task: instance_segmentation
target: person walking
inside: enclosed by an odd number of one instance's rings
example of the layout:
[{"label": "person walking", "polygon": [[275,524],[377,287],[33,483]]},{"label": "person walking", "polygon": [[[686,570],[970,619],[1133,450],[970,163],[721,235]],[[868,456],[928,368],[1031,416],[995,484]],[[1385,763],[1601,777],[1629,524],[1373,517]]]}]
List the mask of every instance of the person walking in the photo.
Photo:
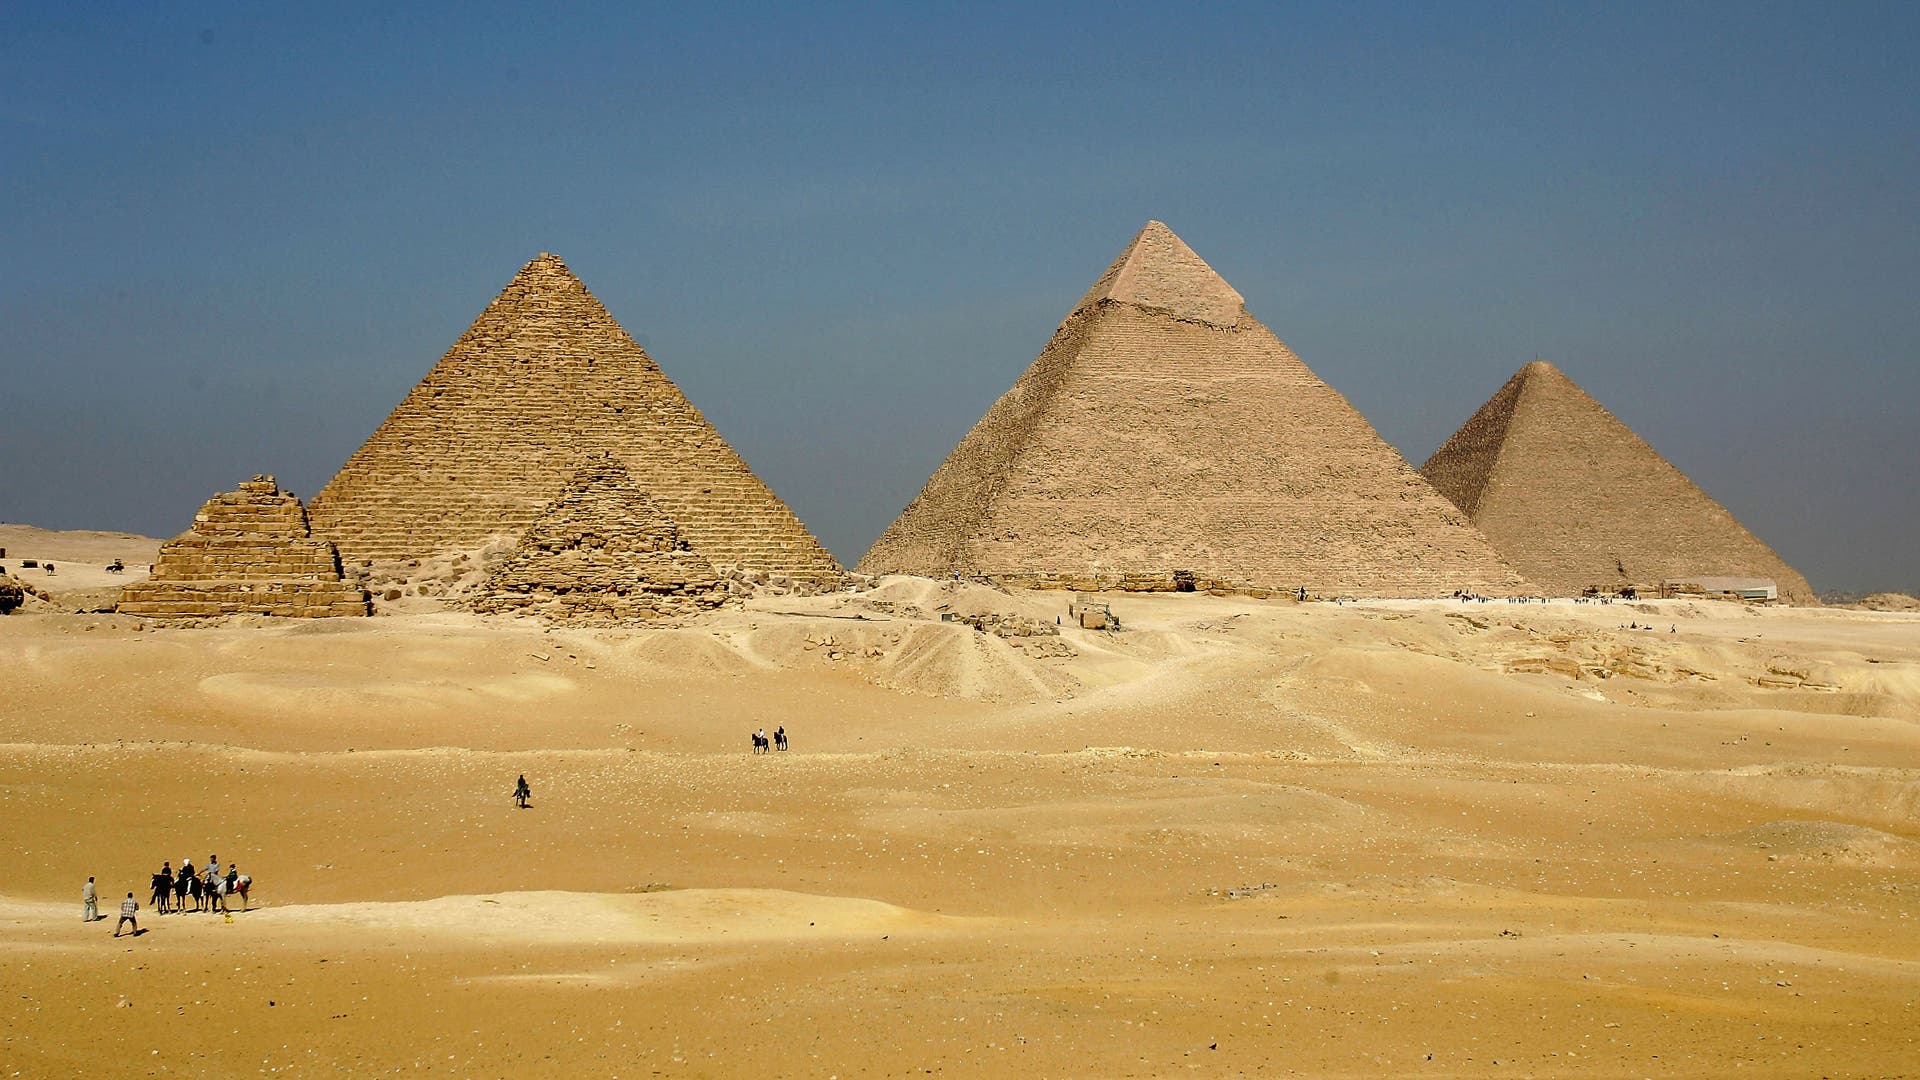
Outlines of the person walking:
[{"label": "person walking", "polygon": [[99,919],[95,878],[90,875],[83,889],[83,921],[90,923]]},{"label": "person walking", "polygon": [[121,925],[132,925],[134,937],[138,935],[139,931],[135,914],[139,908],[133,892],[129,891],[121,904],[121,913],[113,935],[114,939],[121,936]]}]

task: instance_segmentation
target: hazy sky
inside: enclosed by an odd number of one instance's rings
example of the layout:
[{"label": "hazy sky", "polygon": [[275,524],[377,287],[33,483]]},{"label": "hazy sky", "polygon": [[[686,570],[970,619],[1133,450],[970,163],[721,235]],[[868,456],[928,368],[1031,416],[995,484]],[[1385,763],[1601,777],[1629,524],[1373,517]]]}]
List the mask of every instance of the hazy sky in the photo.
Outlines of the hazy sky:
[{"label": "hazy sky", "polygon": [[529,257],[560,253],[756,469],[846,563],[854,562],[996,396],[1032,361],[1070,306],[1147,218],[1164,219],[1246,296],[1249,306],[1417,465],[1524,361],[1551,358],[1824,589],[1920,587],[1920,62],[1920,4],[1824,4],[1139,6],[524,5],[232,6],[7,4],[0,42],[0,521],[175,534],[209,495],[261,470],[310,497]]}]

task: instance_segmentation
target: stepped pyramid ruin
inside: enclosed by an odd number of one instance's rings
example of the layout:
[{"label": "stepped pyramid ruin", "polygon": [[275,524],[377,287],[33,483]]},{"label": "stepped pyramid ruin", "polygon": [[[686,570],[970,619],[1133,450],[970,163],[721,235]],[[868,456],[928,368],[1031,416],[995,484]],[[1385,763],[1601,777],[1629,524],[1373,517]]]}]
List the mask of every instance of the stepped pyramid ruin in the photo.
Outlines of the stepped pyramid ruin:
[{"label": "stepped pyramid ruin", "polygon": [[340,561],[333,544],[311,535],[307,512],[294,494],[281,492],[273,475],[257,475],[233,492],[216,495],[201,508],[190,529],[161,546],[151,577],[124,587],[117,609],[121,613],[158,618],[203,618],[240,614],[292,617],[365,616],[371,612],[367,592],[342,580]]},{"label": "stepped pyramid ruin", "polygon": [[1781,598],[1804,603],[1816,599],[1807,580],[1617,418],[1550,363],[1537,361],[1525,365],[1426,462],[1421,473],[1466,513],[1511,564],[1554,595],[1576,595],[1590,586],[1604,590],[1719,577],[1772,578]]},{"label": "stepped pyramid ruin", "polygon": [[713,566],[682,541],[673,522],[631,482],[627,470],[609,455],[583,464],[523,537],[517,550],[492,571],[474,608],[484,613],[534,614],[554,622],[587,625],[621,625],[651,622],[719,605],[728,595]]},{"label": "stepped pyramid ruin", "polygon": [[1462,588],[1504,595],[1529,588],[1453,505],[1431,488],[1341,395],[1317,378],[1273,333],[1246,312],[1242,297],[1163,224],[1150,221],[1066,318],[1037,360],[988,411],[861,561],[860,572],[982,576],[1010,585],[1065,588],[1306,590],[1319,595],[1444,596]]},{"label": "stepped pyramid ruin", "polygon": [[518,538],[560,492],[578,459],[609,452],[627,467],[633,482],[670,516],[690,545],[717,566],[821,580],[838,576],[839,566],[783,502],[775,496],[559,258],[545,253],[528,263],[312,502],[314,529],[333,540],[349,562],[407,560],[478,548],[490,537]]}]

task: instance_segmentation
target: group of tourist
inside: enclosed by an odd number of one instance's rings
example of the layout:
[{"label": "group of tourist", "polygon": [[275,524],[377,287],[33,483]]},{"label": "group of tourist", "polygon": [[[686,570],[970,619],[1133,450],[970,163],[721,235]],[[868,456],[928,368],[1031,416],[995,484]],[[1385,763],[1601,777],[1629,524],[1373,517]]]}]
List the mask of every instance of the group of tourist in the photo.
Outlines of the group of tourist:
[{"label": "group of tourist", "polygon": [[[206,866],[197,871],[190,859],[183,861],[177,872],[168,861],[150,879],[150,907],[158,914],[193,912],[230,913],[229,897],[238,896],[245,912],[249,907],[251,877],[238,871],[237,864],[222,865],[216,855],[210,855]],[[128,892],[120,905],[120,917],[114,932],[116,938],[129,926],[135,935],[139,935],[136,913],[142,908],[133,892]],[[89,877],[83,891],[83,921],[90,922],[99,919],[96,879]]]}]

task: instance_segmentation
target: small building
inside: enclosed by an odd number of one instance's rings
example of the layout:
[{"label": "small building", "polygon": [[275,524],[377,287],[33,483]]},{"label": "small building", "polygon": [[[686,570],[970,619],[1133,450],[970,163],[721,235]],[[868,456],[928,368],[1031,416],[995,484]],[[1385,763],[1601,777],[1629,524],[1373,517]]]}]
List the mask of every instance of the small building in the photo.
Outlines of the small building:
[{"label": "small building", "polygon": [[1069,606],[1069,615],[1082,629],[1108,629],[1117,627],[1117,621],[1112,616],[1110,605],[1106,602],[1093,599],[1089,594],[1077,593]]},{"label": "small building", "polygon": [[1766,578],[1721,576],[1705,576],[1689,579],[1668,579],[1663,585],[1674,594],[1702,594],[1732,597],[1747,601],[1774,601],[1778,599],[1778,586],[1774,579]]}]

